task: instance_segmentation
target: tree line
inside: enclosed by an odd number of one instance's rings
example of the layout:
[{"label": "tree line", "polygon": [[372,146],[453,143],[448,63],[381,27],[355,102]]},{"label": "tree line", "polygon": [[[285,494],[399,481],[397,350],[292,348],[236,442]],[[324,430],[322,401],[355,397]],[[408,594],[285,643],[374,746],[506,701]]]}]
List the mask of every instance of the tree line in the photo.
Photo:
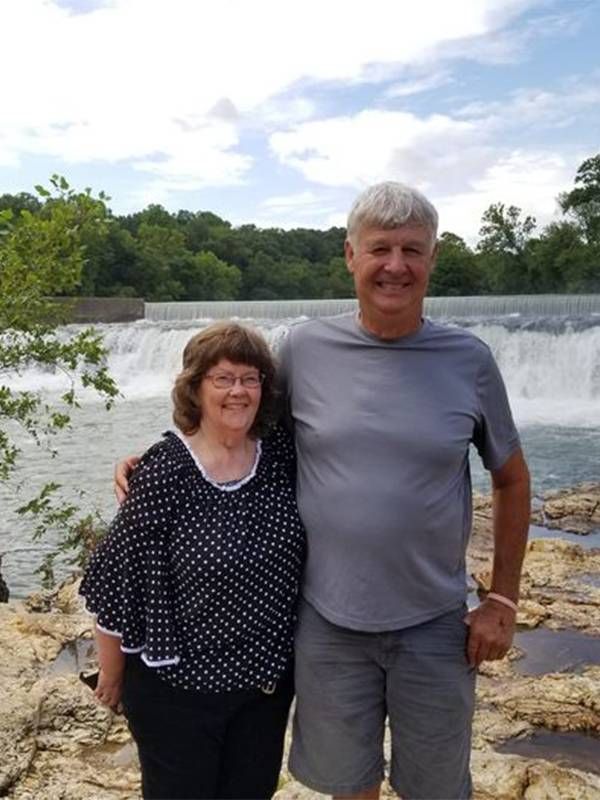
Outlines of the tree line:
[{"label": "tree line", "polygon": [[[109,198],[101,193],[94,201],[94,216],[78,228],[84,255],[83,269],[77,283],[55,287],[55,293],[70,296],[137,296],[149,301],[215,300],[273,300],[277,299],[353,297],[353,286],[342,255],[345,230],[335,226],[328,230],[259,228],[251,224],[236,226],[209,211],[180,211],[172,213],[156,203],[130,215],[113,215],[108,205]],[[573,189],[558,196],[562,218],[541,228],[516,205],[492,204],[483,214],[478,242],[472,248],[459,235],[446,231],[440,235],[438,263],[431,279],[429,294],[438,296],[494,294],[579,293],[600,292],[600,153],[585,160],[576,172]],[[27,193],[0,195],[0,211],[12,212],[13,221],[26,215],[49,220],[58,200],[40,185],[37,196]]]}]

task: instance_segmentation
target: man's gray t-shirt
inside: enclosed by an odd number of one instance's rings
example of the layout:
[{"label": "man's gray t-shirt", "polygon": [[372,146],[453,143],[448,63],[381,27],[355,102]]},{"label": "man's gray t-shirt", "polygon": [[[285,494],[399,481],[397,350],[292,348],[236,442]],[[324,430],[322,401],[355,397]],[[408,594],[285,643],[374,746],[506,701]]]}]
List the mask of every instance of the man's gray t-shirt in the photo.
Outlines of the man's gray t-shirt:
[{"label": "man's gray t-shirt", "polygon": [[502,379],[488,346],[466,330],[425,321],[417,332],[395,340],[382,340],[364,331],[354,315],[308,321],[292,328],[280,351],[283,386],[294,423],[298,460],[298,503],[309,541],[303,595],[329,622],[362,631],[392,630],[418,624],[459,606],[466,596],[465,553],[471,527],[471,485],[468,460],[469,444],[474,443],[487,469],[499,469],[520,445]]}]

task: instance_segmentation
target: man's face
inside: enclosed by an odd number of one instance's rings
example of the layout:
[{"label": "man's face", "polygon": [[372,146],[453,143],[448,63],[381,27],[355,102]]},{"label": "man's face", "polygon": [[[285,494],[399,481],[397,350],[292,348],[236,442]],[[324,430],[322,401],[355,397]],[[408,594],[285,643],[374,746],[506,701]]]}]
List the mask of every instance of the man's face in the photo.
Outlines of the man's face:
[{"label": "man's face", "polygon": [[346,240],[345,252],[348,269],[353,275],[362,316],[364,321],[377,320],[384,324],[397,325],[401,323],[418,326],[422,313],[423,301],[427,288],[429,277],[435,261],[436,247],[430,231],[421,224],[408,223],[397,228],[389,229],[366,227],[359,231],[354,247]]}]

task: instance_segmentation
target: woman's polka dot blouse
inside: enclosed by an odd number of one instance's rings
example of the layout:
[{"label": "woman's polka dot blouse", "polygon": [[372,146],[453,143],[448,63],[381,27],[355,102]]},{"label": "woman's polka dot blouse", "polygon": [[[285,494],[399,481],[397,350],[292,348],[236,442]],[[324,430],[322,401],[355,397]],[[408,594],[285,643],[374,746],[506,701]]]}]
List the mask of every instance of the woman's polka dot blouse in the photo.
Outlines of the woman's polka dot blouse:
[{"label": "woman's polka dot blouse", "polygon": [[107,536],[95,551],[80,590],[101,631],[121,637],[121,649],[127,653],[138,653],[165,680],[175,686],[209,692],[223,692],[264,686],[281,676],[289,662],[292,651],[296,604],[305,548],[304,533],[295,504],[295,461],[293,444],[284,429],[277,428],[257,447],[257,461],[251,474],[237,483],[220,485],[208,478],[178,434],[170,433],[146,452],[130,481],[130,492]]}]

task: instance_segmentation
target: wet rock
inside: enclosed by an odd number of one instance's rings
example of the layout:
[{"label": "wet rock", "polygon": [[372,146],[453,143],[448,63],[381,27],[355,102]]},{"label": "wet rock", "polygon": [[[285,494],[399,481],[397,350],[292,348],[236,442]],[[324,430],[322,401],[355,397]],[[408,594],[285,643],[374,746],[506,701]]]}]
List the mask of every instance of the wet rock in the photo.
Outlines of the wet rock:
[{"label": "wet rock", "polygon": [[596,529],[600,529],[600,485],[588,483],[571,489],[566,489],[551,493],[545,496],[541,513],[541,517],[547,527],[556,528],[580,534],[587,534]]},{"label": "wet rock", "polygon": [[531,725],[559,731],[580,731],[600,733],[600,694],[598,690],[600,678],[600,667],[590,667],[582,674],[567,673],[561,674],[550,674],[534,677],[526,677],[503,683],[501,692],[494,688],[481,688],[478,696],[479,700],[491,706],[506,716],[508,720],[521,720]]},{"label": "wet rock", "polygon": [[[559,539],[546,540],[537,539],[528,542],[523,568],[517,624],[521,627],[534,628],[542,624],[552,628],[572,628],[600,636],[600,586],[593,578],[600,575],[600,552],[586,549]],[[470,564],[476,564],[471,576],[481,597],[489,590],[491,582],[491,552],[487,558]]]}]

